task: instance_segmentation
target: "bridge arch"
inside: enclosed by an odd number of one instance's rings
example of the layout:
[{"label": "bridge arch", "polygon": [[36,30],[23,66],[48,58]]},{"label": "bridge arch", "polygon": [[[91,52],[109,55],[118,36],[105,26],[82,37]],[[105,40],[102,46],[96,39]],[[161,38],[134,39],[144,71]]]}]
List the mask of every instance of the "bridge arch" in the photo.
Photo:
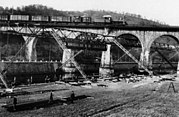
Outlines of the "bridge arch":
[{"label": "bridge arch", "polygon": [[[116,40],[126,49],[127,49],[139,62],[141,58],[142,48],[142,43],[138,36],[133,33],[127,32],[123,32],[122,34],[121,32],[119,36],[118,34]],[[123,67],[125,67],[124,69],[128,69],[124,72],[133,72],[137,71],[138,66],[139,68],[138,64],[133,61],[133,59],[128,56],[123,50],[119,49],[120,48],[113,44],[112,43],[111,52],[113,58],[114,64],[115,66],[119,66],[120,67],[115,67],[114,71],[115,73],[116,74],[121,73],[123,69],[121,69],[121,65],[122,67],[123,63],[127,63],[130,65],[126,66]]]},{"label": "bridge arch", "polygon": [[142,52],[146,51],[145,50],[146,44],[144,38],[145,38],[144,34],[145,36],[145,32],[144,31],[130,30],[120,30],[116,32],[117,33],[113,35],[116,35],[118,37],[121,35],[127,34],[132,35],[138,39],[140,43],[142,48]]},{"label": "bridge arch", "polygon": [[117,41],[121,43],[126,49],[130,49],[129,48],[131,49],[132,47],[135,48],[133,47],[137,48],[140,48],[140,54],[142,51],[143,46],[142,48],[143,45],[141,41],[138,36],[135,35],[130,33],[123,33],[119,35],[118,36]]},{"label": "bridge arch", "polygon": [[151,50],[150,49],[152,45],[157,39],[162,38],[167,38],[167,37],[174,40],[178,45],[179,43],[179,35],[177,36],[174,34],[162,33],[164,34],[158,35],[153,36],[152,40],[151,38],[147,46],[147,50]]},{"label": "bridge arch", "polygon": [[54,60],[52,61],[56,60],[60,61],[62,57],[62,53],[63,51],[59,48],[58,44],[54,38],[52,37],[48,31],[44,32],[40,32],[39,34],[43,35],[43,37],[23,37],[27,39],[27,38],[31,38],[30,42],[28,44],[26,49],[28,50],[26,50],[27,56],[27,60],[33,61],[40,60],[49,61]]},{"label": "bridge arch", "polygon": [[[25,41],[21,35],[17,35],[17,32],[12,30],[7,30],[6,33],[3,34],[2,32],[0,35],[0,57],[1,57],[0,59],[5,60],[11,60],[13,56],[15,56],[17,52],[18,52],[25,42]],[[18,60],[24,60],[25,51],[23,49],[16,57],[15,59]]]},{"label": "bridge arch", "polygon": [[45,32],[47,36],[48,37],[37,38],[37,39],[36,43],[34,43],[36,46],[37,56],[37,60],[38,60],[52,61],[50,60],[55,61],[57,60],[60,61],[62,60],[63,52],[63,51],[59,46],[56,40],[51,36],[50,32]]},{"label": "bridge arch", "polygon": [[138,36],[131,33],[123,33],[119,35],[116,36],[119,38],[123,38],[121,39],[128,38],[129,38],[137,40],[141,43],[141,41]]},{"label": "bridge arch", "polygon": [[[176,51],[172,51],[173,48],[174,50],[176,45],[177,47],[179,43],[178,37],[175,34],[171,33],[160,33],[160,35],[158,35],[154,38],[150,42],[147,47],[149,52],[149,67],[153,68],[154,72],[157,68],[157,70],[161,69],[164,70],[165,68],[164,66],[168,66],[167,68],[171,68],[172,71],[172,68],[175,72],[177,68],[177,66],[176,64],[172,64],[172,62],[176,63],[178,62],[178,58],[176,53]],[[168,69],[167,71],[169,71]],[[165,63],[167,64],[164,64]]]}]

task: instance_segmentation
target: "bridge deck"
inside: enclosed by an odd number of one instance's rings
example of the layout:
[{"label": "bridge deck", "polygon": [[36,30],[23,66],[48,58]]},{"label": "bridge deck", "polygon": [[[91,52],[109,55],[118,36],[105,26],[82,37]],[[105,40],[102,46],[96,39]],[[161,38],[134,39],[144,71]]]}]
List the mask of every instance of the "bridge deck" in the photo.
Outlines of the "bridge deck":
[{"label": "bridge deck", "polygon": [[113,29],[130,30],[149,31],[167,31],[178,32],[179,30],[179,26],[145,26],[129,25],[114,24],[106,23],[81,23],[67,22],[69,23],[65,22],[57,23],[39,22],[40,23],[32,22],[0,22],[0,26],[13,26],[15,27],[20,26],[24,27],[25,26],[32,27],[37,26],[35,27],[52,28],[82,28],[97,29],[101,29],[108,28]]}]

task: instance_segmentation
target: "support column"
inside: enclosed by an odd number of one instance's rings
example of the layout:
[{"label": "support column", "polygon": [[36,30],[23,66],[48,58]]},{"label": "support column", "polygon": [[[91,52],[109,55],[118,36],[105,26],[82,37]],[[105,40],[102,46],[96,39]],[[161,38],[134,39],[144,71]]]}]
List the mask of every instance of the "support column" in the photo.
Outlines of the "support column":
[{"label": "support column", "polygon": [[[62,66],[64,67],[62,68],[65,73],[64,74],[63,79],[70,78],[74,77],[75,75],[76,69],[72,62],[70,60],[67,64],[66,62],[66,65]],[[74,51],[70,49],[64,49],[63,53],[62,64],[64,63],[74,55]]]},{"label": "support column", "polygon": [[111,49],[111,45],[107,45],[107,51],[104,51],[102,52],[101,65],[99,69],[99,73],[101,77],[109,77],[114,74],[114,70],[113,65],[112,58],[110,50]]},{"label": "support column", "polygon": [[[140,62],[141,62],[142,66],[139,65],[138,68],[140,72],[144,72],[144,70],[147,71],[149,74],[153,74],[151,70],[152,70],[152,61],[150,60],[149,55],[150,52],[149,52],[149,50],[145,51],[141,53],[141,56],[140,56]],[[144,66],[142,67],[142,66]],[[143,67],[144,67],[144,68]]]},{"label": "support column", "polygon": [[37,39],[34,37],[23,36],[23,39],[24,37],[25,41],[28,41],[30,38],[30,40],[26,46],[25,57],[26,55],[26,60],[31,61],[36,61],[37,60],[37,56],[36,47]]},{"label": "support column", "polygon": [[[149,52],[150,54],[149,50],[145,50],[147,51],[141,52],[140,60],[141,64],[147,68],[148,68],[150,63],[149,58]],[[139,67],[140,69],[140,66]]]}]

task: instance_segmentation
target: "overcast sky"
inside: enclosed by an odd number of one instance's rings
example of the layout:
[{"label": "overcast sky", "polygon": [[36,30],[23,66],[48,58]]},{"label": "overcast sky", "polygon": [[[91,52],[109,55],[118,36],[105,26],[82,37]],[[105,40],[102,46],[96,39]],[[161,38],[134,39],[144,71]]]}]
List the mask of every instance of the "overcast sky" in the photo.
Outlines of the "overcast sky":
[{"label": "overcast sky", "polygon": [[65,10],[63,11],[70,10],[80,11],[87,10],[107,10],[119,12],[126,12],[131,13],[138,14],[149,19],[160,20],[158,21],[164,22],[171,25],[179,26],[179,0],[0,0],[0,6],[7,7],[14,7],[14,8],[28,5],[33,4],[40,4],[48,6],[58,10]]}]

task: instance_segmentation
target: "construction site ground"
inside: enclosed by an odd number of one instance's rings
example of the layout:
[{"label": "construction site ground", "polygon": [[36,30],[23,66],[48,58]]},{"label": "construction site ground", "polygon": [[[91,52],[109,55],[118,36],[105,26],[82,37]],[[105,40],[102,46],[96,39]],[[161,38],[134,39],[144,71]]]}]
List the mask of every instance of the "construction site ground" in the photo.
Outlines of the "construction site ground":
[{"label": "construction site ground", "polygon": [[[177,81],[167,80],[174,77],[173,75],[160,76],[146,77],[140,81],[134,83],[130,82],[128,83],[124,81],[112,82],[114,81],[100,81],[96,83],[92,83],[91,85],[86,85],[76,86],[68,84],[57,82],[59,83],[34,84],[30,86],[17,87],[14,91],[19,92],[17,96],[17,104],[25,103],[31,101],[31,102],[40,100],[49,99],[52,90],[53,100],[64,99],[70,97],[71,92],[74,91],[76,97],[84,97],[76,100],[72,103],[68,101],[62,103],[58,103],[38,108],[34,106],[35,107],[31,109],[14,111],[12,113],[2,106],[12,103],[12,96],[1,96],[0,101],[0,117],[90,117],[137,117],[179,117],[179,82]],[[171,83],[173,83],[174,87],[171,87]],[[168,79],[166,80],[160,80],[162,79]]]}]

